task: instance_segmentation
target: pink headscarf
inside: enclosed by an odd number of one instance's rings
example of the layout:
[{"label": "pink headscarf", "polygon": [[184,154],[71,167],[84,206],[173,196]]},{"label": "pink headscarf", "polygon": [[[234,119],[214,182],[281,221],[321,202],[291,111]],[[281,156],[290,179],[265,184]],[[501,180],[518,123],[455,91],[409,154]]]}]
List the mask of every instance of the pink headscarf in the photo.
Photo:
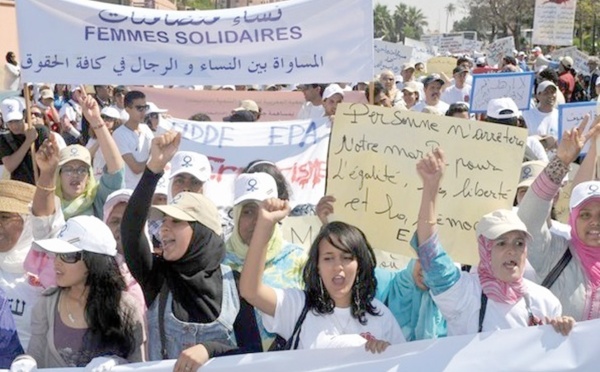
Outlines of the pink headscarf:
[{"label": "pink headscarf", "polygon": [[482,235],[478,235],[478,245],[480,260],[478,267],[478,273],[483,293],[489,298],[497,302],[513,304],[519,301],[527,291],[527,289],[522,276],[517,280],[513,282],[504,282],[495,277],[492,271],[491,264],[491,252],[494,240],[489,239]]},{"label": "pink headscarf", "polygon": [[571,244],[581,263],[587,278],[594,290],[600,286],[600,247],[586,246],[577,234],[576,221],[582,208],[592,200],[600,201],[600,198],[596,197],[592,197],[587,199],[575,207],[571,209],[568,222],[571,227]]}]

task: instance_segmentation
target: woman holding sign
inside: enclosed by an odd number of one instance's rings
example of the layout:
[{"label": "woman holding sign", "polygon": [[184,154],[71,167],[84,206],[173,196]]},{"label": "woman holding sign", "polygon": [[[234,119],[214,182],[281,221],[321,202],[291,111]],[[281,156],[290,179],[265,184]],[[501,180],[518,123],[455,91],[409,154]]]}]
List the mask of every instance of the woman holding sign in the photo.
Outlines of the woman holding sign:
[{"label": "woman holding sign", "polygon": [[[540,278],[546,278],[542,284],[551,290],[560,300],[566,313],[578,320],[600,319],[600,182],[596,181],[583,182],[578,184],[578,180],[592,179],[596,168],[596,141],[600,129],[597,119],[587,135],[582,135],[588,120],[584,120],[580,127],[564,134],[555,157],[535,180],[521,202],[518,213],[533,236],[531,247],[528,258]],[[575,180],[569,203],[570,214],[568,222],[571,228],[571,239],[551,233],[546,222],[554,197],[559,191],[563,179],[569,170],[569,164],[577,158],[584,144],[590,138],[594,138],[589,151],[579,170]]]},{"label": "woman holding sign", "polygon": [[569,333],[575,322],[573,318],[561,316],[562,310],[559,300],[546,289],[523,278],[527,249],[527,243],[531,238],[525,225],[514,212],[507,210],[497,210],[482,217],[476,227],[480,259],[476,273],[470,274],[459,270],[442,247],[438,237],[436,222],[437,216],[436,201],[439,188],[446,164],[445,155],[438,149],[423,158],[417,165],[417,171],[423,182],[422,198],[417,225],[417,232],[411,243],[417,252],[424,272],[424,282],[430,289],[434,300],[447,321],[448,335],[457,335],[545,324],[552,324],[556,330],[564,335]]}]

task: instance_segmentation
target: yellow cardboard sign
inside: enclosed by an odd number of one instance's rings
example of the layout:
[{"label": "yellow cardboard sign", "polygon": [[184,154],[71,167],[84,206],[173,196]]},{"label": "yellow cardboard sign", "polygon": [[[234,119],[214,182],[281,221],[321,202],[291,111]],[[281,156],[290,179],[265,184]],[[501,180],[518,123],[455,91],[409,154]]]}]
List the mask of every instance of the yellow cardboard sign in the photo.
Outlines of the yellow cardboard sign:
[{"label": "yellow cardboard sign", "polygon": [[355,103],[345,103],[338,106],[330,140],[327,181],[327,193],[335,196],[337,200],[334,206],[335,218],[360,227],[365,233],[374,248],[414,256],[409,242],[416,228],[422,183],[416,171],[416,164],[424,155],[439,146],[445,151],[448,163],[438,196],[437,219],[441,240],[456,262],[473,265],[478,262],[475,233],[476,224],[483,214],[499,208],[512,209],[528,132],[522,128],[392,109]]},{"label": "yellow cardboard sign", "polygon": [[438,57],[433,57],[427,61],[427,71],[429,74],[436,73],[440,74],[443,73],[449,78],[451,78],[453,74],[453,69],[456,67],[457,59],[453,57],[445,57],[442,56]]}]

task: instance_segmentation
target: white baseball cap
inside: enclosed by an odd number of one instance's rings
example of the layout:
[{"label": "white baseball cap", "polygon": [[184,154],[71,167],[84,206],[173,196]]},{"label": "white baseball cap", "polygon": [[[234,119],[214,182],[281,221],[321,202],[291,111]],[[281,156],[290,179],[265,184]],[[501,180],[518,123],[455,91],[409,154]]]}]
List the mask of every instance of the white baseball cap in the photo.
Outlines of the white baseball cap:
[{"label": "white baseball cap", "polygon": [[117,252],[116,248],[117,244],[110,229],[100,220],[93,216],[81,215],[68,219],[56,238],[34,241],[34,244],[40,248],[49,252],[60,254],[61,253],[71,253],[85,251],[116,257]]},{"label": "white baseball cap", "polygon": [[169,110],[157,108],[159,107],[158,106],[152,102],[147,102],[148,108],[145,114],[148,115],[152,113],[165,113]]},{"label": "white baseball cap", "polygon": [[331,97],[335,94],[340,94],[343,99],[344,95],[344,92],[342,88],[337,84],[329,84],[325,89],[323,93],[323,99],[327,99]]},{"label": "white baseball cap", "polygon": [[570,210],[574,209],[583,203],[587,200],[591,198],[600,198],[600,181],[586,181],[588,182],[583,182],[574,187],[572,191],[570,200],[569,205]]},{"label": "white baseball cap", "polygon": [[174,156],[171,162],[171,173],[169,178],[172,179],[176,176],[182,173],[187,173],[193,176],[202,182],[208,181],[212,171],[210,163],[208,159],[205,155],[196,152],[188,151],[179,151]]},{"label": "white baseball cap", "polygon": [[107,222],[110,215],[115,206],[121,203],[128,203],[130,198],[133,193],[133,189],[120,189],[111,193],[107,198],[104,204],[103,209],[103,218],[105,223]]},{"label": "white baseball cap", "polygon": [[234,206],[244,201],[250,200],[261,201],[271,198],[277,198],[278,194],[277,185],[275,179],[269,174],[261,172],[255,173],[243,173],[238,176],[235,181],[234,194]]},{"label": "white baseball cap", "polygon": [[483,216],[477,225],[476,230],[477,237],[478,236],[482,235],[488,239],[493,240],[510,231],[522,231],[526,233],[529,238],[531,238],[526,226],[514,211],[510,210],[499,209]]},{"label": "white baseball cap", "polygon": [[120,120],[121,119],[121,115],[119,111],[116,108],[109,106],[102,108],[101,113],[101,115],[107,116],[116,120]]},{"label": "white baseball cap", "polygon": [[498,119],[507,119],[516,117],[520,116],[521,113],[513,99],[509,97],[504,97],[500,98],[491,99],[488,103],[487,110],[487,116],[491,118]]},{"label": "white baseball cap", "polygon": [[1,109],[2,115],[4,122],[19,120],[23,120],[22,106],[18,99],[12,98],[8,98],[3,100],[1,104]]},{"label": "white baseball cap", "polygon": [[521,173],[518,186],[517,184],[517,189],[523,187],[530,187],[534,181],[547,165],[548,163],[544,161],[537,160],[533,161],[523,162],[521,169]]},{"label": "white baseball cap", "polygon": [[548,80],[545,80],[542,82],[537,86],[536,93],[537,94],[544,92],[548,87],[554,87],[555,90],[558,90],[558,88],[553,82]]}]

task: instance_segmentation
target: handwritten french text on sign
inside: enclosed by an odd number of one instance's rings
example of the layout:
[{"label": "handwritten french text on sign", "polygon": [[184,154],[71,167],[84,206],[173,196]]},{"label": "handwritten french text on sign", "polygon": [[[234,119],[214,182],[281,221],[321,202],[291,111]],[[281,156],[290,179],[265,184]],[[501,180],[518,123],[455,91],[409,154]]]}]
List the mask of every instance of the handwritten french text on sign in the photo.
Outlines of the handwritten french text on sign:
[{"label": "handwritten french text on sign", "polygon": [[[582,102],[562,104],[558,106],[559,117],[558,132],[558,137],[560,141],[564,132],[579,126],[586,115],[590,116],[587,127],[584,132],[584,134],[588,132],[592,123],[598,115],[598,101],[590,101],[588,102]],[[590,143],[588,142],[583,149],[581,153],[587,153],[589,150]]]},{"label": "handwritten french text on sign", "polygon": [[405,45],[378,40],[374,40],[375,66],[374,73],[380,73],[386,70],[390,70],[399,77],[403,64],[412,61],[412,56],[413,48]]},{"label": "handwritten french text on sign", "polygon": [[[372,5],[370,1],[356,0],[300,0],[221,10],[197,11],[168,11],[118,6],[94,1],[52,0],[51,7],[47,0],[20,0],[16,4],[23,81],[36,82],[55,81],[69,83],[103,84],[112,83],[145,85],[150,84],[254,84],[293,83],[311,81],[364,81],[372,78],[373,60],[373,39],[364,36],[373,34]],[[41,32],[31,24],[52,24],[52,32]],[[339,12],[343,8],[352,12]]]},{"label": "handwritten french text on sign", "polygon": [[499,39],[487,46],[487,60],[489,65],[496,65],[500,63],[502,57],[507,56],[512,56],[515,48],[514,38],[512,36]]},{"label": "handwritten french text on sign", "polygon": [[338,106],[330,143],[327,172],[327,193],[336,196],[335,218],[354,224],[363,229],[374,247],[391,252],[410,254],[409,241],[416,227],[421,181],[416,172],[416,163],[427,153],[438,147],[445,151],[448,161],[447,170],[439,194],[438,222],[442,241],[456,262],[473,264],[478,262],[474,231],[475,225],[482,215],[498,208],[511,208],[520,171],[527,133],[525,129],[500,125],[356,104],[345,104]]},{"label": "handwritten french text on sign", "polygon": [[485,113],[487,110],[488,102],[492,99],[496,98],[509,97],[513,99],[520,110],[528,110],[531,102],[531,96],[534,84],[534,72],[525,72],[523,73],[508,73],[486,74],[477,74],[473,75],[473,81],[471,93],[470,108],[470,112],[475,113]]},{"label": "handwritten french text on sign", "polygon": [[577,5],[577,0],[536,0],[535,5],[534,24],[532,40],[533,44],[548,45],[573,45],[573,40],[574,24]]},{"label": "handwritten french text on sign", "polygon": [[324,193],[326,172],[326,162],[329,133],[327,118],[317,122],[305,120],[299,121],[264,122],[244,123],[196,122],[177,119],[161,122],[159,129],[159,133],[173,129],[182,132],[183,138],[179,150],[199,152],[209,158],[212,168],[212,176],[205,188],[205,193],[217,206],[231,206],[233,202],[233,183],[238,173],[252,161],[259,159],[274,162],[282,172],[291,187],[292,204],[317,203]]}]

